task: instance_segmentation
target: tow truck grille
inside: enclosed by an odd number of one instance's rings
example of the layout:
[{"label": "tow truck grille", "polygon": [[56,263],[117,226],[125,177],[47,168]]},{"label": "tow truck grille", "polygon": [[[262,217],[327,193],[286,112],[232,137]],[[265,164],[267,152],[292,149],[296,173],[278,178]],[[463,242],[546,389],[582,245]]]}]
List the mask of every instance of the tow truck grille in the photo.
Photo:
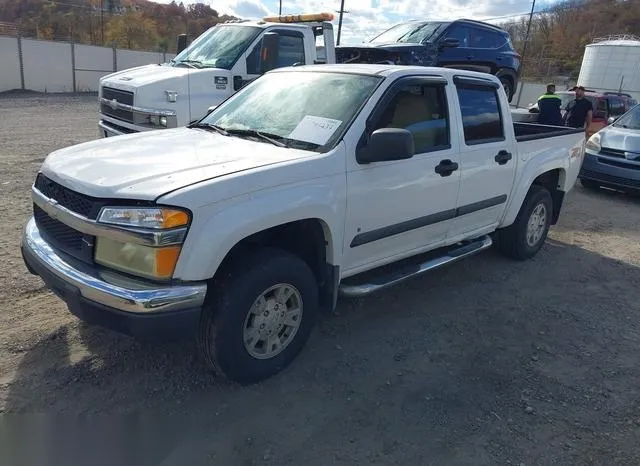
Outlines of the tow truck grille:
[{"label": "tow truck grille", "polygon": [[[122,104],[133,106],[134,97],[132,92],[115,89],[107,87],[102,87],[102,98],[111,101],[115,100]],[[114,109],[108,104],[101,103],[101,112],[104,114],[123,121],[133,123],[133,112],[118,108]]]}]

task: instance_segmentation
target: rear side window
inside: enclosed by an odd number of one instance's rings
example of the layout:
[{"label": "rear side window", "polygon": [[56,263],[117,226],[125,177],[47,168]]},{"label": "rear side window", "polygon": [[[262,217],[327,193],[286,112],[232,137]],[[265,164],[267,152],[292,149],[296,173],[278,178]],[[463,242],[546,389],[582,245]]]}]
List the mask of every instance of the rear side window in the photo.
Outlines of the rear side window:
[{"label": "rear side window", "polygon": [[498,35],[493,32],[487,30],[481,29],[474,29],[471,44],[471,48],[480,48],[493,49],[497,47]]},{"label": "rear side window", "polygon": [[467,145],[471,145],[501,141],[505,139],[503,124],[498,95],[496,89],[491,87],[479,86],[470,86],[468,87],[459,85],[457,90],[461,111],[465,141]]}]

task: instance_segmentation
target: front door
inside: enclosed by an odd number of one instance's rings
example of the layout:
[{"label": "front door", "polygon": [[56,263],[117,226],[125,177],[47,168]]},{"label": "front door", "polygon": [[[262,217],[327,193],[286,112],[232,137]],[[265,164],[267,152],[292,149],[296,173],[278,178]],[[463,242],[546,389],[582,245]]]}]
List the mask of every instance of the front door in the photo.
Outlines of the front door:
[{"label": "front door", "polygon": [[408,160],[359,164],[354,157],[347,160],[347,203],[343,268],[345,275],[351,275],[374,265],[381,265],[422,250],[442,244],[446,238],[450,220],[454,214],[460,175],[460,170],[443,171],[442,167],[454,167],[459,162],[457,138],[450,136],[456,133],[449,118],[447,88],[444,78],[408,77],[395,82],[387,91],[371,114],[368,126],[360,141],[364,146],[368,134],[379,128],[405,128],[413,134],[416,154]]},{"label": "front door", "polygon": [[457,216],[451,225],[451,237],[466,236],[473,232],[491,230],[498,224],[506,207],[514,181],[517,158],[517,148],[514,142],[513,129],[506,126],[509,120],[502,117],[510,112],[508,104],[499,98],[499,86],[488,80],[468,78],[455,78],[457,98],[460,110],[456,115],[462,128],[458,135],[460,139],[460,154],[461,180],[457,206]]}]

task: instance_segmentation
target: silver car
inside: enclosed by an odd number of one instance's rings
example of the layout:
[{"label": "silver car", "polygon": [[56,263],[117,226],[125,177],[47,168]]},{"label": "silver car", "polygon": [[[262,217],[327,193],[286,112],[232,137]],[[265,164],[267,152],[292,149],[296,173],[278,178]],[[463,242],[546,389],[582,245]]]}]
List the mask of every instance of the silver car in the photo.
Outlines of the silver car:
[{"label": "silver car", "polygon": [[587,141],[584,161],[579,176],[582,185],[587,188],[607,187],[628,192],[640,192],[640,105],[636,105],[617,119],[610,118],[610,125],[605,127],[596,133]]}]

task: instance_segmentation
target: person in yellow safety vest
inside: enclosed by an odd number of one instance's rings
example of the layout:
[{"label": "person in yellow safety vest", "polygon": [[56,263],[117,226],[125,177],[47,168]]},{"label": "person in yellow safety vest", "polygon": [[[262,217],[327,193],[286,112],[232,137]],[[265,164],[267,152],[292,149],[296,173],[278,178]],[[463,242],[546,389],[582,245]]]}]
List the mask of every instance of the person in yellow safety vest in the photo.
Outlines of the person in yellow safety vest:
[{"label": "person in yellow safety vest", "polygon": [[563,126],[563,120],[561,112],[561,99],[555,92],[555,84],[548,84],[546,93],[539,97],[538,102],[539,115],[537,123],[548,125]]}]

